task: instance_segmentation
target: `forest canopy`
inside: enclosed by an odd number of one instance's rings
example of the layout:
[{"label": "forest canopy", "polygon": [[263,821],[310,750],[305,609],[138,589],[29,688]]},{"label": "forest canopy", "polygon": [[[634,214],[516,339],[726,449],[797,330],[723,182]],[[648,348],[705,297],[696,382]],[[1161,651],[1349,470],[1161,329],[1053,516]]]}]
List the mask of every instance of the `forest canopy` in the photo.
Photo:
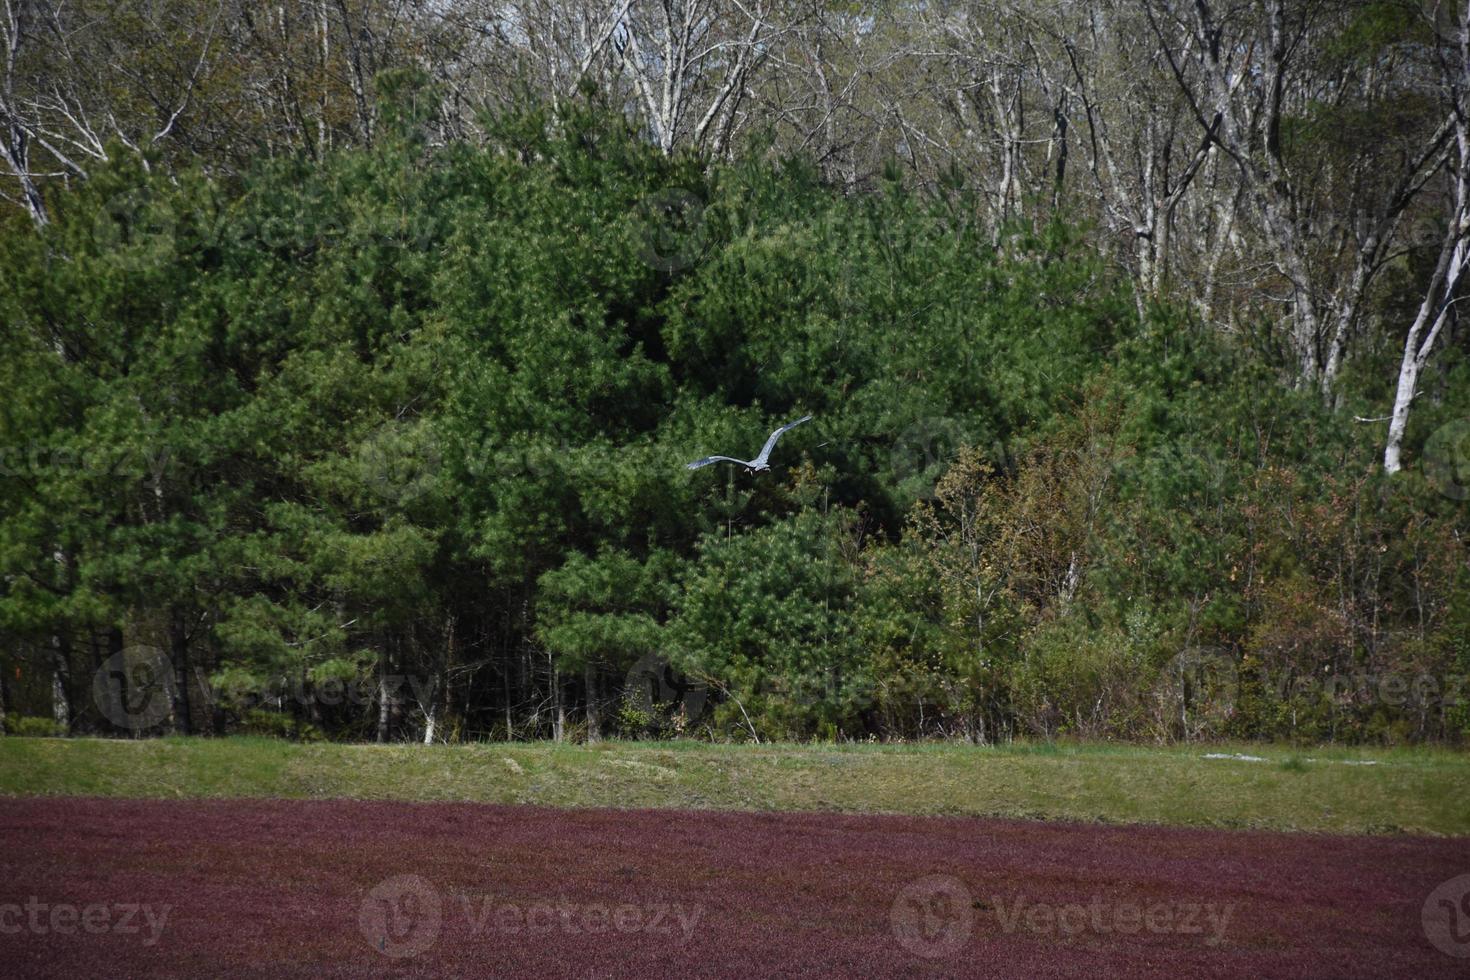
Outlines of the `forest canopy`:
[{"label": "forest canopy", "polygon": [[[0,709],[10,730],[116,733],[256,731],[304,738],[451,739],[681,735],[732,739],[1101,737],[1460,740],[1470,728],[1470,610],[1463,338],[1447,340],[1406,432],[1403,470],[1384,472],[1383,433],[1340,407],[1384,395],[1383,373],[1346,370],[1325,402],[1318,386],[1291,384],[1300,351],[1215,326],[1194,305],[1140,295],[1083,221],[987,218],[984,188],[960,174],[930,186],[895,164],[855,190],[803,155],[758,145],[724,157],[661,145],[598,93],[486,113],[477,140],[441,141],[432,81],[387,74],[371,140],[258,158],[236,169],[155,166],[119,151],[72,186],[48,190],[44,226],[16,208],[0,232],[0,447]],[[774,427],[810,412],[815,420],[784,435],[767,474],[683,465],[708,453],[753,454]]]}]

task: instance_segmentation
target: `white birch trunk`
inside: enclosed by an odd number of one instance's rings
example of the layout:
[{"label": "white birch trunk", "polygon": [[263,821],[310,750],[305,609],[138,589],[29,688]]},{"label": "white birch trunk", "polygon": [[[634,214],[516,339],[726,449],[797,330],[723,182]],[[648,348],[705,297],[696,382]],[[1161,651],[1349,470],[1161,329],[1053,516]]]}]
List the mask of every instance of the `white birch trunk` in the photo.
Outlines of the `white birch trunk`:
[{"label": "white birch trunk", "polygon": [[1470,0],[1459,11],[1458,63],[1454,65],[1455,76],[1447,81],[1455,103],[1453,112],[1455,143],[1453,210],[1428,289],[1405,338],[1383,460],[1384,471],[1393,475],[1402,468],[1402,444],[1420,375],[1453,309],[1456,290],[1470,257],[1466,236],[1470,231],[1470,118],[1466,118],[1470,97]]}]

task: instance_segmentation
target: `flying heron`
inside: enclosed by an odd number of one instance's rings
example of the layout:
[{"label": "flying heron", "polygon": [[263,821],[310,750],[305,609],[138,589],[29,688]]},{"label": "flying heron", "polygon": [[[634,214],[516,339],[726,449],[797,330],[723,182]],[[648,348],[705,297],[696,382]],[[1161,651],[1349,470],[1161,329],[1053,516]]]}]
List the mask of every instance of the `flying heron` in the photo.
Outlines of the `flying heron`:
[{"label": "flying heron", "polygon": [[722,455],[710,456],[688,464],[686,469],[693,470],[718,462],[731,462],[745,467],[747,473],[758,473],[770,470],[768,459],[779,438],[787,431],[814,418],[810,414],[773,431],[758,456],[751,460],[744,460]]}]

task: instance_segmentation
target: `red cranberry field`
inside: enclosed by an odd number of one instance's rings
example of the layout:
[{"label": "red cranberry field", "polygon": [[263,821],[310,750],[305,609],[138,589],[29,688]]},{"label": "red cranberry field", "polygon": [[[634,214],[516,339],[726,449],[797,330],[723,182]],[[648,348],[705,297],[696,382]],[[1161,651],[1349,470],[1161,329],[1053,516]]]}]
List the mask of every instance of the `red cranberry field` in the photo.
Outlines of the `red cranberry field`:
[{"label": "red cranberry field", "polygon": [[1011,977],[1462,977],[1470,973],[1470,942],[1454,879],[1470,870],[1470,842],[1457,838],[1347,837],[941,818],[671,811],[555,810],[481,805],[335,801],[127,801],[78,798],[4,798],[0,800],[0,974],[7,976],[611,976],[622,977],[888,975]]}]

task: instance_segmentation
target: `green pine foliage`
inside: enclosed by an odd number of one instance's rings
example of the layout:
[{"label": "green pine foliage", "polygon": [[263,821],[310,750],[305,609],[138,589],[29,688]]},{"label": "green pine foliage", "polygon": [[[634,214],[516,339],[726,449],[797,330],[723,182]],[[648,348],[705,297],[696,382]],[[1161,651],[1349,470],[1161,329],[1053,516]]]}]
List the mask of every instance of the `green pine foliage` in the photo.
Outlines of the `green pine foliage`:
[{"label": "green pine foliage", "polygon": [[[268,733],[303,738],[520,738],[639,729],[738,739],[1099,737],[1456,740],[1467,732],[1468,510],[1419,472],[1379,476],[1372,435],[1281,384],[1271,365],[1163,308],[1140,320],[1130,293],[1066,226],[981,236],[963,187],[928,196],[893,181],[867,195],[825,187],[804,162],[749,158],[725,167],[656,153],[617,114],[585,106],[491,119],[486,145],[434,148],[414,111],[392,112],[375,147],[262,164],[242,177],[160,177],[120,162],[54,201],[54,223],[39,236],[12,214],[0,239],[0,387],[0,638],[7,716],[65,714],[71,732],[117,732],[93,681],[122,650],[156,646],[176,673],[168,712],[147,730]],[[773,427],[807,412],[817,419],[785,436],[766,475],[681,465],[711,452],[754,453]],[[660,726],[621,699],[630,670],[656,661],[674,684]],[[1416,407],[1416,442],[1467,410],[1462,389]],[[1179,655],[1206,649],[1229,683],[1179,687]],[[412,78],[385,88],[412,108]],[[1388,677],[1408,678],[1407,697],[1379,690]]]}]

